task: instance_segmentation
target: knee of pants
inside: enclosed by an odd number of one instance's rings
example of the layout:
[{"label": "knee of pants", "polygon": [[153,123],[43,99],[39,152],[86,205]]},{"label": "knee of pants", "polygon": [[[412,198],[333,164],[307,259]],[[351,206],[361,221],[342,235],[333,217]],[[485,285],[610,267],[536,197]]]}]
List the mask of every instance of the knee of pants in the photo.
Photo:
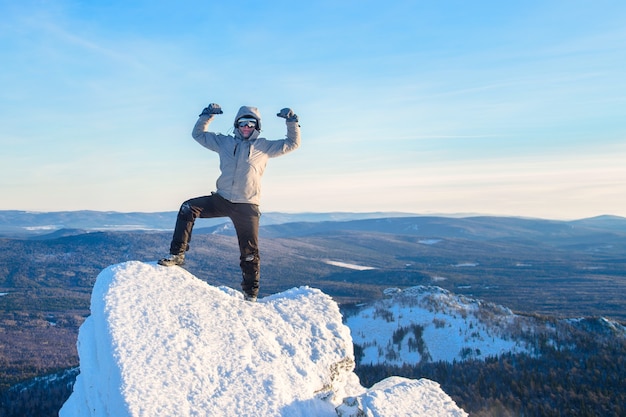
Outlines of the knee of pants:
[{"label": "knee of pants", "polygon": [[252,274],[250,275],[258,274],[259,271],[260,259],[258,255],[250,254],[244,257],[242,256],[240,264],[242,271],[246,274]]},{"label": "knee of pants", "polygon": [[193,221],[194,219],[194,215],[191,207],[189,203],[186,200],[181,206],[178,213],[178,217],[185,220],[189,221]]}]

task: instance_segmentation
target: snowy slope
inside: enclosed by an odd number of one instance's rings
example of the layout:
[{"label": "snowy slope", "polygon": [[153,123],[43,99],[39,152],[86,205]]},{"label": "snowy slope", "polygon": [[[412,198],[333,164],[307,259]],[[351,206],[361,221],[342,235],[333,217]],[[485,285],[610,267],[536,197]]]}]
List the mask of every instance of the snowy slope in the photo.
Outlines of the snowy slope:
[{"label": "snowy slope", "polygon": [[362,387],[353,371],[352,339],[335,302],[319,290],[303,287],[265,298],[256,303],[245,302],[237,291],[224,287],[212,287],[178,267],[168,268],[136,261],[107,267],[98,277],[92,293],[91,315],[80,328],[78,344],[81,369],[73,393],[60,412],[60,417],[191,416],[358,416],[466,416],[435,382],[394,377],[383,381],[368,390]]},{"label": "snowy slope", "polygon": [[362,348],[363,354],[359,362],[363,364],[386,364],[391,365],[416,364],[422,361],[457,361],[470,358],[479,359],[511,352],[528,352],[526,344],[517,337],[512,336],[523,320],[504,307],[452,294],[442,288],[419,286],[403,290],[391,289],[386,291],[387,298],[362,306],[346,318],[346,324],[351,330],[354,343]]}]

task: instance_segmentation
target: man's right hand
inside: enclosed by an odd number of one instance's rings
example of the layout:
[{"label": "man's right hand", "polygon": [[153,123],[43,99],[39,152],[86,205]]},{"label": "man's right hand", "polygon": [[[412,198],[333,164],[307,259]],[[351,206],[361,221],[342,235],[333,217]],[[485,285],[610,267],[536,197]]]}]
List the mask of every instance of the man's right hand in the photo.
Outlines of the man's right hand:
[{"label": "man's right hand", "polygon": [[219,104],[213,103],[212,103],[205,107],[199,116],[208,116],[218,114],[222,114],[223,112]]}]

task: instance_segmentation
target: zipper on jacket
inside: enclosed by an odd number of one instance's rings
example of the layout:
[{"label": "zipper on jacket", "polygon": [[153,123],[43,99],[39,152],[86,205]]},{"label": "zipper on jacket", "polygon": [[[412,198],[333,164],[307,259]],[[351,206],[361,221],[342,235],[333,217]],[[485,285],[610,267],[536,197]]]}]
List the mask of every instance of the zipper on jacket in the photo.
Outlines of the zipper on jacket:
[{"label": "zipper on jacket", "polygon": [[[235,186],[235,182],[237,181],[236,174],[237,173],[240,161],[241,156],[237,156],[237,152],[240,144],[245,145],[242,143],[236,143],[235,146],[234,150],[233,155],[235,159],[235,166],[233,174],[233,176],[231,184],[231,189],[234,190]],[[252,147],[250,143],[247,144],[248,149],[248,153],[247,157],[249,160],[251,152],[251,147]]]},{"label": "zipper on jacket", "polygon": [[237,156],[237,152],[239,147],[239,143],[236,143],[234,149],[233,155],[235,160],[235,164],[233,174],[231,185],[231,192],[234,194],[235,183],[237,179],[236,176],[238,170],[239,162],[239,157]]}]

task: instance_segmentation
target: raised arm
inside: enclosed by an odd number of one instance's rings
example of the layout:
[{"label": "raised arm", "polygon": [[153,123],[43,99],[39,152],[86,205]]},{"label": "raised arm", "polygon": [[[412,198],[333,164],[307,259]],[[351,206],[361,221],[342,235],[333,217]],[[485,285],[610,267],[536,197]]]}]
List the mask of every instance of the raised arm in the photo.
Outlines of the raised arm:
[{"label": "raised arm", "polygon": [[301,138],[300,133],[299,117],[289,108],[283,108],[277,115],[277,116],[286,120],[287,134],[287,138],[281,141],[275,141],[278,142],[282,142],[282,146],[276,147],[270,152],[271,156],[277,156],[297,149],[300,145]]},{"label": "raised arm", "polygon": [[213,150],[217,150],[216,136],[208,131],[208,126],[217,114],[222,114],[223,112],[220,105],[213,103],[204,108],[194,126],[192,132],[192,137],[203,146]]}]

